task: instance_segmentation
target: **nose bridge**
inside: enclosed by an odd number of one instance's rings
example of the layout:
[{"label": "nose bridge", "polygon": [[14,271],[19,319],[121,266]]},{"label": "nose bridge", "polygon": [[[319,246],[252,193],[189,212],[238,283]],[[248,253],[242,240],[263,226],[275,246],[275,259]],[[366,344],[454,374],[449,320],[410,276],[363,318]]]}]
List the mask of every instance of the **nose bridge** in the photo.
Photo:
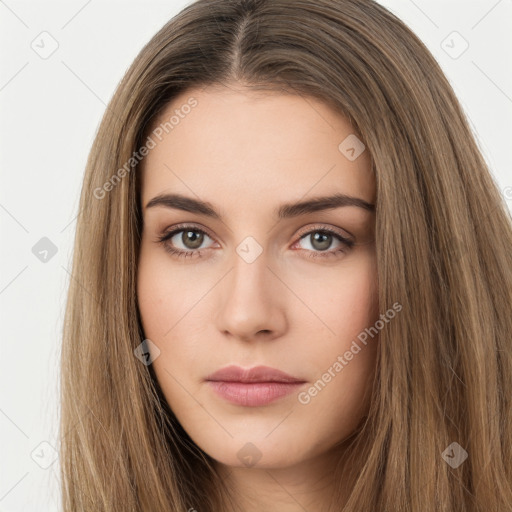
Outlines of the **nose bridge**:
[{"label": "nose bridge", "polygon": [[233,254],[233,270],[230,279],[231,295],[237,297],[238,300],[264,299],[267,295],[264,290],[268,285],[268,275],[269,271],[267,267],[268,263],[267,252],[259,242],[253,237],[249,236],[244,239],[236,248],[235,254]]},{"label": "nose bridge", "polygon": [[237,247],[232,256],[232,270],[226,278],[225,287],[218,307],[219,329],[240,338],[249,339],[260,331],[269,331],[275,334],[284,327],[284,316],[280,301],[281,297],[275,293],[276,290],[271,281],[274,277],[268,267],[269,263],[266,252],[261,244],[252,237],[247,237]]}]

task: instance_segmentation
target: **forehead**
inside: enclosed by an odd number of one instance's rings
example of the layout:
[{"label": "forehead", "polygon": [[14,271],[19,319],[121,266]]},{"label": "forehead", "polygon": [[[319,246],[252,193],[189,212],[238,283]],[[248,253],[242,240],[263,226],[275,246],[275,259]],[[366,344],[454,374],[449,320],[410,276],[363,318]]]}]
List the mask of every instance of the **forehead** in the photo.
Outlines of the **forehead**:
[{"label": "forehead", "polygon": [[143,160],[141,198],[143,205],[158,194],[176,192],[192,195],[220,204],[226,212],[231,207],[261,208],[265,204],[271,205],[308,196],[326,195],[338,192],[359,197],[373,204],[375,199],[375,185],[370,156],[357,137],[354,128],[346,118],[314,98],[277,92],[257,92],[246,89],[216,86],[203,89],[191,89],[177,96],[153,123],[153,130],[150,134],[154,146]]}]

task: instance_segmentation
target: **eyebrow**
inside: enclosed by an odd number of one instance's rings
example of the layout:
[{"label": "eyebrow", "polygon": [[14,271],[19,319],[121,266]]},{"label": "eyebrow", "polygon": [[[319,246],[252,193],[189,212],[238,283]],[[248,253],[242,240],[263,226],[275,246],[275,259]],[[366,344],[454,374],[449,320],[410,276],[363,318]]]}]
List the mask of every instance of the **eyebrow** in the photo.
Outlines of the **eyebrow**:
[{"label": "eyebrow", "polygon": [[[285,219],[292,218],[307,214],[341,207],[352,206],[358,207],[367,211],[374,212],[375,206],[360,198],[338,193],[333,195],[314,198],[309,200],[282,204],[274,213],[278,219]],[[221,215],[216,211],[211,203],[206,202],[182,195],[178,194],[162,194],[155,197],[148,202],[145,208],[152,208],[157,206],[181,210],[206,216],[218,220],[222,220]]]}]

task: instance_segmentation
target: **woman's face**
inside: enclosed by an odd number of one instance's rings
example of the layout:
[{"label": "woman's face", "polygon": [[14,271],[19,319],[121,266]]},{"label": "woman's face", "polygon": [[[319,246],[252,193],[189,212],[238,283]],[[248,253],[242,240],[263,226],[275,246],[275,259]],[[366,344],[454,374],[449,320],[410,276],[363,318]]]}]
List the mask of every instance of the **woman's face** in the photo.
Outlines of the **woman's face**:
[{"label": "woman's face", "polygon": [[[158,381],[176,417],[195,443],[218,462],[230,466],[285,467],[323,455],[353,432],[368,408],[368,393],[374,373],[378,338],[363,334],[378,320],[376,257],[374,240],[375,212],[363,205],[375,203],[375,184],[368,155],[347,120],[314,98],[276,93],[257,93],[235,88],[211,87],[186,91],[171,103],[155,124],[141,176],[141,200],[144,222],[138,272],[138,298],[143,326]],[[277,383],[273,374],[259,375],[258,383],[241,382],[237,376],[225,376],[215,383],[206,379],[213,373],[232,364],[246,370],[261,365],[277,369],[295,378],[299,383]],[[314,202],[337,194],[358,198],[349,205]]]}]

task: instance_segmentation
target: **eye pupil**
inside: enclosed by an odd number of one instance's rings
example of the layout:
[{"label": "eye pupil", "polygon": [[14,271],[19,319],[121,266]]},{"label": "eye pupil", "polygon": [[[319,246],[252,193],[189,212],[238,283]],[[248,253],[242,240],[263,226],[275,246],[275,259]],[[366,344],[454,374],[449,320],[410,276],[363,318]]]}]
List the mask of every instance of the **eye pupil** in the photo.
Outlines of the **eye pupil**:
[{"label": "eye pupil", "polygon": [[201,246],[203,241],[204,235],[195,231],[184,231],[182,237],[182,241],[187,248],[191,249],[195,249]]},{"label": "eye pupil", "polygon": [[332,239],[332,235],[325,233],[320,232],[316,232],[312,235],[313,237],[313,241],[312,246],[316,248],[318,250],[326,250],[330,247]]}]

